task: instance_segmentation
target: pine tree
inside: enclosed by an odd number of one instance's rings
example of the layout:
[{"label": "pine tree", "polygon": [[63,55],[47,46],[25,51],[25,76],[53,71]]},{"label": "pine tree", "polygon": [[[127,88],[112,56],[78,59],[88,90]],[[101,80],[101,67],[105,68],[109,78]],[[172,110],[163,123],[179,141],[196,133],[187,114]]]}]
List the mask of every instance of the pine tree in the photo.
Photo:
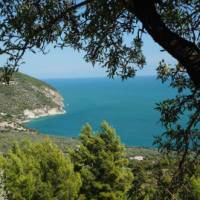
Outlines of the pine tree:
[{"label": "pine tree", "polygon": [[43,143],[26,143],[19,147],[16,143],[5,157],[2,168],[3,168],[3,180],[7,194],[9,200],[72,200],[76,199],[81,183],[80,177],[78,173],[74,173],[73,165],[69,159],[65,157],[61,151],[57,147],[53,145],[49,142]]},{"label": "pine tree", "polygon": [[130,189],[133,177],[133,176],[130,170],[127,166],[129,161],[125,157],[125,149],[123,145],[121,145],[120,141],[113,128],[112,128],[106,123],[102,123],[101,130],[99,133],[93,133],[91,126],[87,124],[83,129],[80,136],[81,144],[79,148],[70,152],[72,159],[75,164],[75,170],[80,172],[83,183],[80,194],[80,199],[95,200],[123,200],[127,199],[127,191]]}]

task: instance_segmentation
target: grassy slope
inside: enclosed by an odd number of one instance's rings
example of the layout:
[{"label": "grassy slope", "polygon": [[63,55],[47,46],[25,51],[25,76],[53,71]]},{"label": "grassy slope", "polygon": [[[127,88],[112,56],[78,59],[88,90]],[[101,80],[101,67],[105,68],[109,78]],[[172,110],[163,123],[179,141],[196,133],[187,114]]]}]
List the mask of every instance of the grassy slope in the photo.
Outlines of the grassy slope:
[{"label": "grassy slope", "polygon": [[18,142],[20,143],[24,141],[35,141],[40,142],[47,139],[47,138],[51,140],[54,143],[61,149],[65,152],[66,148],[69,147],[74,147],[79,144],[79,140],[74,138],[59,137],[44,135],[46,134],[41,134],[31,130],[21,131],[12,130],[10,129],[11,130],[1,131],[0,134],[0,152],[6,152],[11,146],[14,142]]},{"label": "grassy slope", "polygon": [[53,89],[50,86],[43,82],[21,73],[16,73],[13,78],[14,84],[8,85],[4,85],[0,82],[0,112],[2,113],[6,113],[14,115],[18,115],[18,116],[23,113],[23,110],[28,109],[32,110],[34,109],[44,107],[42,106],[47,105],[50,107],[56,107],[55,103],[50,98],[46,97],[42,90],[45,86],[46,87]]},{"label": "grassy slope", "polygon": [[[67,147],[75,147],[80,144],[78,138],[71,138],[55,136],[51,136],[43,134],[38,133],[34,131],[28,130],[21,132],[23,131],[10,130],[6,130],[8,131],[0,132],[0,152],[6,152],[15,141],[19,142],[19,143],[26,140],[35,141],[40,141],[44,140],[48,138],[54,143],[64,152],[65,152]],[[133,157],[139,155],[146,157],[144,158],[150,160],[160,157],[159,156],[159,152],[155,149],[147,148],[133,147],[129,147],[127,148],[126,149],[127,153],[127,157]]]}]

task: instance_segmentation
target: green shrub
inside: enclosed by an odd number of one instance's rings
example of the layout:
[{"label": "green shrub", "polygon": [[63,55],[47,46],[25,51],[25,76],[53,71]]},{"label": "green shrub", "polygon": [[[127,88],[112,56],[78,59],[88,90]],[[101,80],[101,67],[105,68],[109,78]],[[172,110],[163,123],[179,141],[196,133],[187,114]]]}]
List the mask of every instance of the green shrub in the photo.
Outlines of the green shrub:
[{"label": "green shrub", "polygon": [[69,158],[66,158],[60,150],[49,142],[48,141],[41,143],[25,143],[19,147],[19,145],[15,144],[13,145],[11,150],[5,155],[3,165],[2,163],[3,175],[3,181],[7,195],[9,200],[73,200],[77,198],[79,189],[81,185],[81,180],[79,174],[74,172],[74,167]]}]

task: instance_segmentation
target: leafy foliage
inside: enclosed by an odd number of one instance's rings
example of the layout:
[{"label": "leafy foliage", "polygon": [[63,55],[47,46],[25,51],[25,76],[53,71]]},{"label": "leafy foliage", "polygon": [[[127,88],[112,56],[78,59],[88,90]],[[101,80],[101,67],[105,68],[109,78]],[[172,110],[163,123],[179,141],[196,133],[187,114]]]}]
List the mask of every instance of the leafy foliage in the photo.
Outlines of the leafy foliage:
[{"label": "leafy foliage", "polygon": [[193,198],[197,200],[199,200],[200,198],[200,178],[199,177],[195,178],[193,177],[191,180],[192,184]]},{"label": "leafy foliage", "polygon": [[[186,73],[184,67],[178,64],[175,68],[170,68],[163,60],[158,68],[158,78],[162,80],[162,82],[167,82],[172,87],[177,89],[178,93],[174,98],[165,100],[157,105],[157,110],[160,112],[161,116],[160,120],[166,131],[163,134],[156,138],[155,143],[159,148],[162,153],[167,153],[168,154],[173,152],[176,158],[176,166],[174,170],[172,178],[168,188],[172,195],[186,185],[197,169],[199,164],[200,159],[199,155],[200,151],[199,144],[200,134],[199,130],[200,124],[200,90],[195,87],[191,80]],[[187,199],[185,196],[183,199]]]},{"label": "leafy foliage", "polygon": [[197,165],[195,169],[193,167],[193,173],[192,177],[185,176],[185,182],[173,191],[173,194],[170,188],[172,178],[173,180],[174,170],[177,164],[176,158],[172,156],[163,157],[158,160],[154,159],[154,161],[150,160],[143,161],[141,162],[137,162],[131,163],[130,167],[135,175],[134,178],[132,187],[129,193],[129,198],[132,200],[161,200],[159,199],[166,200],[173,200],[171,199],[180,200],[194,200],[198,199],[199,191],[199,187],[198,183],[199,179],[199,165]]},{"label": "leafy foliage", "polygon": [[[9,152],[4,154],[4,157],[0,157],[1,168],[4,172],[1,180],[3,183],[8,199],[18,200],[23,199],[77,199],[82,200],[86,199],[119,200],[167,200],[171,199],[182,200],[194,200],[199,199],[199,183],[200,175],[199,160],[198,156],[194,157],[196,152],[189,152],[183,164],[184,168],[184,173],[180,174],[177,170],[182,155],[173,150],[168,149],[168,155],[161,157],[157,154],[149,159],[141,161],[130,160],[129,163],[126,157],[125,150],[114,130],[104,121],[99,132],[95,133],[89,125],[85,125],[81,133],[80,140],[74,147],[65,149],[66,156],[48,141],[41,143],[20,143],[20,145],[14,144]],[[161,150],[165,151],[166,146],[160,146]],[[181,178],[176,176],[182,176]]]},{"label": "leafy foliage", "polygon": [[189,0],[191,1],[181,0],[177,1],[171,0],[166,0],[161,2],[158,6],[159,13],[161,16],[163,20],[163,22],[167,25],[170,30],[191,42],[196,44],[198,47],[200,44],[199,22],[200,12],[199,14],[200,9],[200,7],[199,9],[200,4],[198,0]]},{"label": "leafy foliage", "polygon": [[77,198],[78,192],[81,185],[81,180],[79,174],[74,172],[73,165],[69,159],[64,156],[62,152],[49,142],[43,143],[27,143],[20,147],[16,143],[12,148],[6,155],[4,159],[3,167],[3,173],[4,175],[3,180],[4,188],[7,194],[8,200],[28,200],[26,199],[35,200],[43,200],[51,200],[55,199],[59,200],[72,200]]},{"label": "leafy foliage", "polygon": [[106,123],[102,123],[101,130],[99,133],[93,133],[92,128],[88,125],[85,126],[82,131],[80,136],[81,144],[79,148],[75,150],[70,152],[71,158],[74,163],[76,171],[80,172],[82,179],[83,184],[80,191],[80,199],[109,200],[123,200],[127,199],[127,193],[131,186],[131,183],[133,179],[133,175],[128,167],[128,161],[125,157],[125,153],[124,148],[120,143],[119,139],[114,130]]},{"label": "leafy foliage", "polygon": [[148,200],[153,199],[155,200],[156,186],[156,180],[153,172],[156,170],[155,165],[156,164],[152,164],[152,161],[144,160],[146,161],[141,161],[137,162],[135,161],[132,163],[130,163],[130,168],[131,168],[134,175],[134,179],[132,183],[132,186],[128,193],[129,197],[130,200]]},{"label": "leafy foliage", "polygon": [[[1,46],[0,51],[0,55],[7,55],[8,59],[5,67],[16,69],[21,63],[20,62],[24,54],[28,49],[34,53],[38,50],[44,53],[48,44],[52,44],[56,47],[65,47],[70,46],[77,50],[85,50],[85,60],[94,64],[97,63],[106,68],[109,76],[120,75],[123,79],[133,76],[138,67],[143,67],[145,63],[145,58],[142,52],[143,38],[147,24],[143,23],[138,16],[136,11],[133,11],[129,8],[132,1],[114,0],[87,0],[83,1],[73,0],[17,0],[9,0],[0,2],[0,42]],[[159,15],[162,22],[168,29],[184,40],[188,40],[197,47],[199,44],[199,0],[193,0],[188,1],[182,0],[177,1],[173,0],[165,0],[155,1],[151,0],[151,5],[156,7],[155,11]],[[141,9],[144,13],[144,4],[141,8],[134,7],[134,10]],[[163,36],[163,40],[167,39]]]}]

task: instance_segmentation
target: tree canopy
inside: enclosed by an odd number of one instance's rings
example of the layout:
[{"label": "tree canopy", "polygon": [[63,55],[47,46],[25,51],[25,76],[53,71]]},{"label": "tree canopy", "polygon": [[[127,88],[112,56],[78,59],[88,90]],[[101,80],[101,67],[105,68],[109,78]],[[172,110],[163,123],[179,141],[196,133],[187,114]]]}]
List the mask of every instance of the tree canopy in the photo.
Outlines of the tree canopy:
[{"label": "tree canopy", "polygon": [[[163,153],[173,153],[176,157],[174,170],[164,174],[164,180],[159,177],[164,191],[161,196],[165,195],[167,199],[189,199],[182,189],[189,181],[189,191],[194,190],[191,199],[199,199],[199,175],[198,170],[200,149],[199,144],[200,98],[200,0],[194,0],[69,0],[5,0],[0,2],[0,55],[6,55],[8,59],[3,68],[4,76],[3,80],[9,83],[9,77],[18,67],[22,63],[25,52],[30,50],[34,53],[41,51],[46,54],[47,44],[52,44],[56,47],[61,48],[70,46],[76,50],[85,52],[85,60],[94,64],[98,63],[107,69],[109,78],[117,75],[125,79],[134,75],[138,68],[143,68],[146,62],[142,50],[144,34],[149,34],[153,39],[157,43],[177,60],[178,64],[174,68],[161,61],[158,67],[158,77],[163,82],[168,82],[173,88],[177,88],[178,92],[177,96],[157,104],[157,109],[161,114],[160,120],[166,131],[154,141]],[[84,183],[81,189],[83,198],[91,198],[91,191],[95,191],[97,199],[116,199],[116,195],[121,195],[122,200],[126,198],[124,191],[128,191],[130,180],[126,177],[133,178],[126,168],[123,157],[123,149],[113,131],[110,127],[104,124],[101,134],[94,135],[90,127],[86,126],[81,135],[82,145],[76,152],[71,154],[72,159],[75,163],[75,168],[81,175]],[[180,122],[185,113],[190,114],[185,125]],[[115,181],[120,179],[125,184],[120,187]],[[119,169],[118,176],[112,174],[115,169]],[[101,177],[99,172],[107,172],[105,177]],[[149,191],[157,195],[153,186]],[[142,193],[141,198],[145,197]]]},{"label": "tree canopy", "polygon": [[[120,75],[123,79],[134,75],[136,70],[144,66],[145,62],[145,58],[142,52],[143,39],[143,35],[147,33],[165,50],[169,52],[184,67],[197,87],[200,83],[200,51],[199,47],[200,41],[200,4],[198,0],[100,0],[30,0],[7,0],[0,2],[0,55],[4,54],[8,56],[8,60],[4,67],[15,69],[19,65],[24,53],[28,50],[35,52],[39,50],[45,53],[46,45],[51,43],[58,47],[62,47],[70,46],[77,50],[81,50],[85,51],[85,60],[94,64],[99,63],[106,68],[109,76]],[[128,36],[131,41],[126,41]]]},{"label": "tree canopy", "polygon": [[[172,68],[164,62],[160,62],[159,66],[157,69],[158,73],[158,77],[164,84],[164,82],[168,83],[171,87],[177,90],[177,94],[174,98],[169,98],[157,104],[156,108],[160,113],[160,122],[164,128],[164,132],[159,136],[158,136],[154,142],[163,154],[163,155],[167,155],[172,154],[176,157],[175,166],[172,173],[173,175],[168,188],[171,194],[175,194],[179,190],[181,195],[180,188],[186,184],[199,168],[200,156],[200,150],[199,146],[200,132],[199,130],[200,126],[200,90],[195,87],[194,86],[191,80],[186,73],[179,64]],[[185,196],[183,199],[187,199]],[[198,183],[198,181],[194,183]]]},{"label": "tree canopy", "polygon": [[25,142],[14,144],[10,150],[2,156],[0,156],[0,168],[2,172],[0,175],[0,189],[3,188],[5,199],[14,200],[76,200],[128,200],[128,190],[132,187],[133,175],[128,165],[129,164],[124,147],[121,143],[113,128],[112,128],[106,123],[102,123],[101,131],[95,134],[89,124],[84,126],[80,136],[80,145],[67,150],[65,154],[49,141],[44,141],[40,143],[36,142]]},{"label": "tree canopy", "polygon": [[77,199],[78,194],[81,183],[81,179],[79,174],[74,172],[74,167],[69,158],[66,158],[62,152],[55,146],[49,142],[42,143],[25,143],[20,146],[18,144],[14,144],[12,148],[5,156],[3,164],[1,162],[1,169],[3,172],[3,177],[1,177],[1,181],[3,182],[6,195],[9,200],[73,200]]},{"label": "tree canopy", "polygon": [[101,130],[97,133],[93,133],[91,126],[87,124],[83,129],[80,136],[81,144],[79,148],[75,150],[70,153],[72,160],[75,165],[75,170],[81,174],[83,184],[80,190],[80,199],[103,200],[127,200],[128,198],[127,193],[131,187],[133,176],[130,169],[128,167],[128,159],[125,158],[125,148],[120,142],[119,138],[116,134],[114,129],[104,122],[101,126]]}]

